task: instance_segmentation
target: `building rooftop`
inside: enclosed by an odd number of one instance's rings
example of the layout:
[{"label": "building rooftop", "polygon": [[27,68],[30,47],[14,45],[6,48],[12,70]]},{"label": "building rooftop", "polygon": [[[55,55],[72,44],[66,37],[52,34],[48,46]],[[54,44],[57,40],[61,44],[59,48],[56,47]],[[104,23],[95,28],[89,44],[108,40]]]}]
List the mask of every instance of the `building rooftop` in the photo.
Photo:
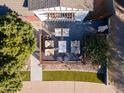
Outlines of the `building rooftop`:
[{"label": "building rooftop", "polygon": [[86,10],[93,10],[93,8],[94,0],[29,0],[29,10],[33,10],[45,8],[56,7],[60,6],[65,7],[74,8]]}]

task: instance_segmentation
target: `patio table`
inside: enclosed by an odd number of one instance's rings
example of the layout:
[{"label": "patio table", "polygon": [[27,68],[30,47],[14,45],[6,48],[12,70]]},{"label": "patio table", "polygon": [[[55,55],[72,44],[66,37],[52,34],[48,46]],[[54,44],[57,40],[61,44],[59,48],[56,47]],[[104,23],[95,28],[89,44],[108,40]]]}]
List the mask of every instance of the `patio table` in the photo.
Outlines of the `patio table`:
[{"label": "patio table", "polygon": [[58,44],[59,50],[58,48],[59,52],[60,53],[66,53],[66,49],[67,45],[66,47],[66,41],[61,41],[57,42],[60,44]]}]

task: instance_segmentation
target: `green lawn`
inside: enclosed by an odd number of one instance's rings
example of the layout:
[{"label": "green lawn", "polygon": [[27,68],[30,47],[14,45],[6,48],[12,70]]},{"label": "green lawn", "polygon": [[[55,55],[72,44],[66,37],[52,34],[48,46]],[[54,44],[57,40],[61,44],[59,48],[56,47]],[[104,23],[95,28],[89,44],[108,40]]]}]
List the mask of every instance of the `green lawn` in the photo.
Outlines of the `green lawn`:
[{"label": "green lawn", "polygon": [[73,71],[43,71],[43,80],[46,81],[79,81],[88,82],[103,83],[104,81],[104,75],[103,74],[99,74],[91,72],[87,72]]},{"label": "green lawn", "polygon": [[22,71],[23,79],[23,81],[30,81],[30,71]]}]

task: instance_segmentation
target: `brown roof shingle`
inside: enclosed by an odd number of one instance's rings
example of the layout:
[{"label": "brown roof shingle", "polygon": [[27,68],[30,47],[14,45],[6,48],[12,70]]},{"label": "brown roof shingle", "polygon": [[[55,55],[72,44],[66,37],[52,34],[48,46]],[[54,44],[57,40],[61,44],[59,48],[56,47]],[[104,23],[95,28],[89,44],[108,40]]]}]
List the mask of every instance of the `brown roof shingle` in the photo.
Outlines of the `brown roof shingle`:
[{"label": "brown roof shingle", "polygon": [[33,10],[45,8],[54,7],[60,6],[65,7],[74,8],[88,10],[93,10],[93,3],[94,5],[93,1],[95,0],[29,0],[29,10]]}]

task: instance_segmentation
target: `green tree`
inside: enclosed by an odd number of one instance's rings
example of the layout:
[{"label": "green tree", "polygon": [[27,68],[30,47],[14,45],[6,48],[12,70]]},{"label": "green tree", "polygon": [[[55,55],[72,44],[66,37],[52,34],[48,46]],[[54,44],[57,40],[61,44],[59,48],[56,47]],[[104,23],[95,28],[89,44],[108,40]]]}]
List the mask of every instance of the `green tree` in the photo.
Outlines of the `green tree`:
[{"label": "green tree", "polygon": [[21,69],[23,68],[25,59],[35,50],[35,44],[36,46],[35,38],[33,34],[33,30],[32,26],[28,23],[24,22],[19,18],[15,12],[12,12],[5,15],[0,16],[0,93],[15,93],[19,90],[21,89],[22,85],[22,79],[23,77],[21,73]]},{"label": "green tree", "polygon": [[102,36],[94,35],[96,36],[91,36],[87,37],[86,44],[86,54],[89,59],[90,57],[90,59],[92,63],[92,64],[97,65],[105,65],[107,61],[107,54],[109,46],[108,43],[106,36],[107,35]]}]

